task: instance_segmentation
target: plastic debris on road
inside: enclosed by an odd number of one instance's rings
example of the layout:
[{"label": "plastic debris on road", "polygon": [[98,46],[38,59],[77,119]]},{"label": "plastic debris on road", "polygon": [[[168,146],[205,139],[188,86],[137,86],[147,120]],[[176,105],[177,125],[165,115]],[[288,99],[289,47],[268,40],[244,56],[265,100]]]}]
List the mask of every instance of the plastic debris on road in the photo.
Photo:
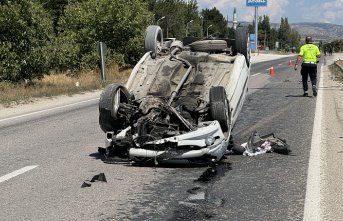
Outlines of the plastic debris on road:
[{"label": "plastic debris on road", "polygon": [[291,151],[288,144],[287,144],[285,139],[282,139],[277,137],[272,133],[267,135],[261,136],[255,131],[252,134],[249,138],[248,142],[241,144],[241,151],[243,155],[248,156],[254,156],[258,155],[272,152],[282,154],[288,155]]},{"label": "plastic debris on road", "polygon": [[107,182],[106,178],[104,173],[100,173],[100,174],[93,176],[94,177],[90,180],[85,180],[81,186],[81,188],[90,187],[91,187],[92,184],[91,183],[99,181],[103,182]]}]

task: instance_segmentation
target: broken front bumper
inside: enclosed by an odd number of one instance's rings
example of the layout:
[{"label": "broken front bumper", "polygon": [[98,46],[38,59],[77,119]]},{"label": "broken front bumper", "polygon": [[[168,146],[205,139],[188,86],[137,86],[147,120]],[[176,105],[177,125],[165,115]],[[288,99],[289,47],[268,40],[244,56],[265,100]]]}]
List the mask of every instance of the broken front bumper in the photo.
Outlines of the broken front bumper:
[{"label": "broken front bumper", "polygon": [[157,150],[145,149],[144,146],[140,148],[129,148],[129,158],[134,160],[136,158],[154,158],[158,161],[162,161],[176,159],[185,159],[204,158],[202,157],[208,158],[213,161],[217,161],[221,159],[226,152],[229,143],[228,138],[230,136],[226,136],[225,137],[217,120],[212,122],[204,122],[204,125],[200,127],[196,130],[181,135],[158,140],[148,142],[145,144],[151,146],[153,145],[160,146],[165,144],[171,146],[170,144],[174,144],[175,148],[167,148],[163,150]]}]

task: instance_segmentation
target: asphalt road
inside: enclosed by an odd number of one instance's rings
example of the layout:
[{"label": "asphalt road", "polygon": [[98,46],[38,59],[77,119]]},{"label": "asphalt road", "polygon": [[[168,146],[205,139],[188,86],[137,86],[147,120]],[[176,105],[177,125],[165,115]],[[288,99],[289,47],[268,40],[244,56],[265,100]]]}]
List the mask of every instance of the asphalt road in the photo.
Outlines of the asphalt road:
[{"label": "asphalt road", "polygon": [[[0,220],[302,220],[304,208],[308,162],[311,144],[313,123],[316,99],[312,97],[302,97],[299,71],[295,71],[288,67],[289,58],[261,63],[252,66],[249,94],[234,129],[235,142],[239,144],[246,142],[252,132],[256,131],[263,135],[271,133],[286,139],[292,150],[292,155],[281,155],[273,153],[251,157],[231,155],[215,168],[197,167],[136,167],[125,161],[108,164],[101,161],[97,152],[97,146],[103,146],[104,135],[99,128],[97,102],[93,100],[53,110],[0,121],[1,154],[0,181]],[[91,187],[81,188],[82,183],[100,173],[105,173],[108,183],[94,182]],[[276,74],[271,78],[268,69],[273,66]]]}]

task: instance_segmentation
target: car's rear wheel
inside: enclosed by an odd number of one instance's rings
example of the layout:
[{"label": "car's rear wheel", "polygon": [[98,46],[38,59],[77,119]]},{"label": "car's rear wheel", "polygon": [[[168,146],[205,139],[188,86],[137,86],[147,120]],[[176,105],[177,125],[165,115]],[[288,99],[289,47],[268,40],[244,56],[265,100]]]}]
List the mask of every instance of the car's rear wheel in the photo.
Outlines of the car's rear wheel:
[{"label": "car's rear wheel", "polygon": [[163,34],[162,30],[159,26],[151,25],[152,26],[148,26],[145,32],[144,43],[144,48],[145,52],[151,52],[151,58],[155,59],[160,50],[163,43]]},{"label": "car's rear wheel", "polygon": [[111,84],[106,86],[102,93],[100,97],[99,106],[99,120],[100,128],[105,132],[112,131],[116,133],[118,130],[123,129],[127,126],[126,123],[126,119],[122,117],[118,114],[118,110],[121,103],[129,103],[130,95],[128,91],[124,86],[116,84]]},{"label": "car's rear wheel", "polygon": [[223,132],[227,132],[229,130],[231,121],[230,109],[225,90],[222,86],[211,87],[209,94],[210,106],[210,111],[209,111],[211,119],[216,120],[220,123]]},{"label": "car's rear wheel", "polygon": [[239,53],[244,55],[248,66],[250,65],[250,53],[249,42],[249,38],[248,29],[245,27],[238,27],[235,33],[235,41],[234,54],[235,54]]}]

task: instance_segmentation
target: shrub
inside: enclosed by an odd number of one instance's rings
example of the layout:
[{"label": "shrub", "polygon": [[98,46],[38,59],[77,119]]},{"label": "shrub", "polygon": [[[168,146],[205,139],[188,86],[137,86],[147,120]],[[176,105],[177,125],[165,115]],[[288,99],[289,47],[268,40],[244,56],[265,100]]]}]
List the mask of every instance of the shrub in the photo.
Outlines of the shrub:
[{"label": "shrub", "polygon": [[17,1],[3,1],[0,5],[0,28],[1,32],[0,37],[0,81],[8,81],[17,82],[23,79],[28,79],[41,78],[48,70],[50,66],[50,62],[51,58],[47,48],[52,37],[52,24],[48,13],[46,13],[40,4],[35,1]]},{"label": "shrub", "polygon": [[76,36],[72,39],[77,46],[77,49],[71,53],[78,53],[72,57],[77,57],[81,68],[92,68],[96,66],[99,59],[96,54],[96,42],[100,41],[106,43],[108,48],[108,54],[110,62],[117,61],[121,67],[125,63],[132,64],[136,63],[143,51],[143,38],[145,29],[152,21],[153,17],[152,13],[148,11],[145,3],[139,0],[125,1],[127,0],[90,0],[86,1],[81,1],[70,5],[64,12],[64,16],[60,18],[59,27],[59,35],[66,36]]}]

